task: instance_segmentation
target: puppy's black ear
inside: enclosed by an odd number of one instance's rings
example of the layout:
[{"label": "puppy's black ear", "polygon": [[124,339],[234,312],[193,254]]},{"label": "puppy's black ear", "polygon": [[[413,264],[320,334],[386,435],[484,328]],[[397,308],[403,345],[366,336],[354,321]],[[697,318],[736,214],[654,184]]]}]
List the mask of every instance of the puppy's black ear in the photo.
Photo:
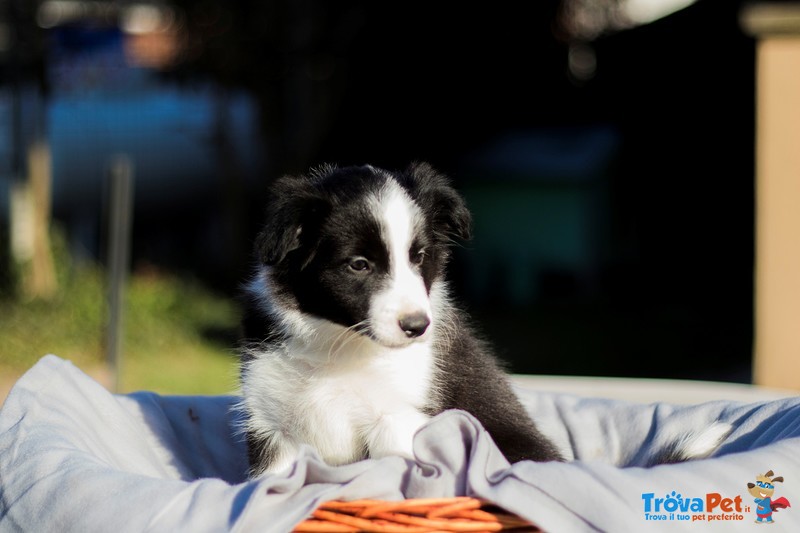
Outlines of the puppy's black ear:
[{"label": "puppy's black ear", "polygon": [[437,232],[448,240],[455,238],[463,240],[470,240],[471,234],[472,218],[464,200],[452,186],[448,178],[437,172],[430,164],[423,162],[416,162],[411,164],[406,172],[411,182],[411,188],[415,201],[421,205],[428,213],[432,213],[433,218],[432,222]]},{"label": "puppy's black ear", "polygon": [[255,251],[257,258],[265,264],[271,266],[279,264],[291,253],[297,251],[301,256],[301,266],[305,267],[312,259],[318,243],[320,223],[328,212],[328,204],[313,184],[310,178],[303,176],[286,176],[279,179],[271,186],[266,208],[267,220],[255,242]]}]

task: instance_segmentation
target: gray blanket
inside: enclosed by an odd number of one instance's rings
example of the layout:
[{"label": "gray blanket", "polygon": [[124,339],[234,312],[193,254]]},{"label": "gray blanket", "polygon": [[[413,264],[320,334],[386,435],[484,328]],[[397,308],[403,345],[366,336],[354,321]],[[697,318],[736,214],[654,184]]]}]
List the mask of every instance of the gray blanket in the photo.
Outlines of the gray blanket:
[{"label": "gray blanket", "polygon": [[[751,404],[719,402],[680,407],[663,404],[645,405],[523,390],[518,391],[523,403],[574,462],[539,464],[524,462],[509,466],[478,422],[465,412],[447,412],[436,418],[415,436],[415,463],[398,457],[370,460],[342,467],[328,467],[308,448],[288,474],[247,481],[244,444],[234,433],[233,397],[177,397],[143,393],[114,396],[68,362],[47,355],[16,384],[0,413],[0,531],[193,531],[289,531],[325,500],[366,498],[383,499],[469,495],[488,499],[549,531],[702,531],[706,528],[749,530],[756,526],[756,505],[746,484],[771,469],[785,481],[775,484],[774,500],[781,497],[800,507],[800,398]],[[713,458],[646,469],[641,467],[654,452],[687,431],[706,427],[719,419],[735,427]],[[800,531],[800,508],[787,508],[774,512],[772,530]]]}]

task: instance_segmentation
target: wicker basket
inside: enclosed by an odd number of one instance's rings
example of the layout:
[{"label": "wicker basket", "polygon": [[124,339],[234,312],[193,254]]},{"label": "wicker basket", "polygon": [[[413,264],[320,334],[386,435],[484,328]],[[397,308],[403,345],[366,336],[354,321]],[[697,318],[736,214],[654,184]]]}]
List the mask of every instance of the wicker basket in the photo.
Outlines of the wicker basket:
[{"label": "wicker basket", "polygon": [[456,497],[433,499],[410,499],[394,502],[378,500],[332,501],[323,504],[313,514],[311,518],[299,524],[294,531],[301,533],[341,533],[362,532],[390,533],[465,532],[491,532],[498,531],[535,532],[541,530],[528,522],[485,501],[469,497]]}]

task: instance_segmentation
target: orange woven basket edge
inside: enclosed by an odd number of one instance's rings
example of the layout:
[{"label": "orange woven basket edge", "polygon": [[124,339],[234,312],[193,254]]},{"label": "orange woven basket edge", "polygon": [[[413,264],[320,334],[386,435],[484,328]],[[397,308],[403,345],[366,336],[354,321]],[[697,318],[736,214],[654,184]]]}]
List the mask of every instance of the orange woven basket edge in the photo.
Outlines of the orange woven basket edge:
[{"label": "orange woven basket edge", "polygon": [[295,527],[294,533],[349,533],[354,532],[381,533],[480,532],[508,531],[513,532],[536,532],[541,530],[531,523],[484,500],[470,497],[451,497],[447,498],[409,499],[399,501],[371,500],[342,501],[336,500],[325,502],[308,518]]}]

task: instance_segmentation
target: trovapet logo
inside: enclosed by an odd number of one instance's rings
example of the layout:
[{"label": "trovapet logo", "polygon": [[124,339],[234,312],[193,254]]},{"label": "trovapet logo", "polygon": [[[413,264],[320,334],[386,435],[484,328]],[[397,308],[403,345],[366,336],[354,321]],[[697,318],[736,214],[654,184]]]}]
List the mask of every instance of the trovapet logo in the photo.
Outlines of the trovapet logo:
[{"label": "trovapet logo", "polygon": [[774,515],[778,510],[792,507],[785,497],[773,499],[776,488],[775,483],[783,483],[784,477],[778,476],[771,470],[763,474],[755,475],[755,482],[746,483],[748,492],[753,497],[751,505],[750,499],[739,494],[724,494],[720,492],[711,492],[687,496],[673,490],[662,497],[653,492],[642,493],[643,516],[646,521],[716,522],[723,521],[744,521],[747,515],[754,514],[756,524],[774,523]]},{"label": "trovapet logo", "polygon": [[715,492],[699,496],[686,497],[675,491],[673,491],[663,497],[657,497],[655,493],[642,493],[645,520],[652,521],[737,521],[744,520],[744,513],[750,512],[750,506],[742,504],[742,497],[738,495],[731,497]]},{"label": "trovapet logo", "polygon": [[784,479],[782,476],[775,476],[772,469],[764,474],[757,475],[755,484],[751,482],[747,483],[748,491],[750,495],[755,497],[754,502],[755,503],[756,523],[773,523],[773,514],[781,509],[792,507],[784,496],[773,500],[772,497],[775,491],[775,482],[783,483]]}]

